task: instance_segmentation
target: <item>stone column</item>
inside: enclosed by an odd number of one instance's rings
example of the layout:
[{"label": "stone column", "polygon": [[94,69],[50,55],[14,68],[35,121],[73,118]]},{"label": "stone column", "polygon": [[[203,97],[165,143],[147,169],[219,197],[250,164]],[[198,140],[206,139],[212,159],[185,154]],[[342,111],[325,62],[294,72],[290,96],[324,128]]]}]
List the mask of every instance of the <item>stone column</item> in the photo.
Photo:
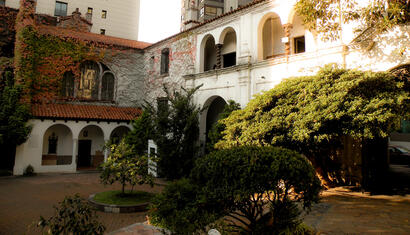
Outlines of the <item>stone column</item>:
[{"label": "stone column", "polygon": [[77,157],[78,147],[78,140],[77,138],[73,138],[73,147],[72,160],[71,167],[72,167],[75,172],[77,168],[76,155]]},{"label": "stone column", "polygon": [[215,45],[216,47],[216,57],[217,61],[216,68],[218,69],[222,68],[222,54],[221,56],[223,44],[217,44]]},{"label": "stone column", "polygon": [[292,24],[284,24],[283,27],[285,34],[285,38],[282,40],[285,40],[285,53],[287,60],[290,54],[291,54],[290,45],[290,31],[292,28],[293,27]]}]

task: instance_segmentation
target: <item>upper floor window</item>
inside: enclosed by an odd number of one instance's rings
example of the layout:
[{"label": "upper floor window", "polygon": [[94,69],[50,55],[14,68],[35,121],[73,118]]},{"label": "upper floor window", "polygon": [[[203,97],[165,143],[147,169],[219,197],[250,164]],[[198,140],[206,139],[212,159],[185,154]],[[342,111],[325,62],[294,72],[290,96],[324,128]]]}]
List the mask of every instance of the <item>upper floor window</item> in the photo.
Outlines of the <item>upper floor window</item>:
[{"label": "upper floor window", "polygon": [[74,97],[74,74],[70,71],[71,72],[66,72],[63,77],[62,83],[61,96],[64,97]]},{"label": "upper floor window", "polygon": [[67,16],[67,3],[63,2],[56,1],[55,7],[55,11],[54,15],[57,16]]},{"label": "upper floor window", "polygon": [[168,74],[169,70],[169,48],[166,48],[161,51],[161,65],[160,74]]},{"label": "upper floor window", "polygon": [[0,6],[5,6],[5,0],[0,0]]},{"label": "upper floor window", "polygon": [[101,35],[105,35],[106,34],[106,30],[104,29],[100,29],[100,33]]},{"label": "upper floor window", "polygon": [[215,16],[217,15],[217,8],[215,7],[205,6],[205,13],[206,15]]},{"label": "upper floor window", "polygon": [[106,19],[107,15],[107,11],[106,10],[102,10],[102,14],[101,17],[102,19]]},{"label": "upper floor window", "polygon": [[294,38],[294,52],[295,54],[300,53],[304,53],[305,51],[305,37],[303,36],[299,37]]},{"label": "upper floor window", "polygon": [[102,79],[101,94],[101,100],[113,100],[114,94],[114,83],[115,81],[114,76],[111,72],[107,72],[103,75]]}]

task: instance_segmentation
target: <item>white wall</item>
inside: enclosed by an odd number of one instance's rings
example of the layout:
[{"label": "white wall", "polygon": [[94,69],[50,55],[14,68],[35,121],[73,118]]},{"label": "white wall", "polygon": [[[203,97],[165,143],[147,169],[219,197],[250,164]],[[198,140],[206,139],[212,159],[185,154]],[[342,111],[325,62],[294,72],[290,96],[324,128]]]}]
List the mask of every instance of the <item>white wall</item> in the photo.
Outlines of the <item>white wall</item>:
[{"label": "white wall", "polygon": [[[98,140],[96,140],[92,154],[102,146],[105,141],[108,141],[111,134],[114,129],[121,126],[127,127],[131,129],[132,125],[124,123],[110,122],[78,121],[64,121],[56,120],[58,121],[31,119],[28,124],[32,126],[32,130],[28,139],[25,143],[16,148],[16,155],[15,164],[13,172],[14,175],[19,175],[23,174],[24,170],[30,163],[34,168],[35,172],[39,173],[52,172],[76,172],[77,168],[76,161],[72,161],[71,165],[42,166],[42,157],[44,146],[43,147],[44,140],[44,136],[49,128],[56,125],[63,125],[70,129],[72,136],[72,147],[71,145],[74,160],[75,158],[78,152],[78,139],[81,139],[80,132],[88,126],[98,126],[103,131],[98,133],[92,130],[88,133]],[[94,127],[93,129],[98,129]]]},{"label": "white wall", "polygon": [[[60,2],[64,2],[68,3],[67,15],[71,15],[77,7],[84,18],[88,8],[89,7],[93,8],[92,22],[93,24],[91,32],[99,34],[101,29],[106,29],[106,35],[135,40],[138,39],[140,4],[140,0],[57,0]],[[37,0],[36,12],[38,13],[50,15],[54,16],[55,6],[55,0]],[[19,0],[6,0],[6,6],[14,8],[19,8]],[[101,16],[102,10],[107,10],[107,18],[102,20]]]},{"label": "white wall", "polygon": [[73,151],[73,138],[71,132],[69,128],[65,126],[56,124],[58,125],[53,126],[48,129],[44,135],[43,140],[43,149],[42,153],[44,154],[48,154],[49,141],[48,141],[53,132],[57,138],[58,136],[57,147],[57,155],[60,156],[67,156],[72,155]]}]

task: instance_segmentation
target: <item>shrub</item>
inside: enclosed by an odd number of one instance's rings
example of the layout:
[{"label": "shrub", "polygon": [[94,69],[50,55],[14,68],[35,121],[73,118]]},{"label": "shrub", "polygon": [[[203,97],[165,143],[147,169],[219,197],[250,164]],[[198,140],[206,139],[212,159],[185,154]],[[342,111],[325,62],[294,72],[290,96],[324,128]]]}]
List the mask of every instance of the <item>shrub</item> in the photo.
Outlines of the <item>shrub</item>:
[{"label": "shrub", "polygon": [[150,221],[154,224],[170,230],[175,234],[188,235],[195,234],[208,225],[218,219],[220,215],[212,213],[209,209],[207,203],[201,200],[201,190],[199,186],[192,183],[189,179],[184,178],[168,184],[162,193],[157,195],[152,201],[150,209]]},{"label": "shrub", "polygon": [[[231,149],[216,151],[198,160],[192,176],[193,180],[201,189],[206,202],[215,202],[219,212],[230,218],[232,228],[247,234],[277,234],[285,230],[295,230],[300,224],[299,216],[301,212],[299,203],[302,209],[309,210],[312,204],[319,201],[320,183],[311,164],[299,154],[293,151],[282,148],[272,147],[237,147]],[[210,205],[211,210],[217,208]]]},{"label": "shrub", "polygon": [[299,216],[302,210],[309,210],[312,204],[319,201],[320,183],[311,164],[299,154],[293,151],[282,148],[272,147],[238,147],[231,149],[216,151],[196,161],[196,165],[192,172],[191,179],[185,179],[172,183],[165,188],[164,192],[158,195],[154,200],[151,211],[152,223],[162,226],[178,234],[188,234],[197,233],[224,218],[230,228],[231,232],[239,232],[243,234],[280,234],[287,231],[293,232],[303,230]]},{"label": "shrub", "polygon": [[106,228],[97,220],[95,211],[89,206],[87,201],[83,199],[77,194],[77,195],[69,197],[65,197],[63,201],[59,203],[59,207],[55,207],[55,215],[47,219],[46,219],[41,216],[37,225],[43,229],[48,228],[47,234],[62,234],[66,235],[71,234],[82,234],[86,235],[97,234],[103,234]]},{"label": "shrub", "polygon": [[137,183],[138,185],[147,184],[153,186],[153,176],[148,173],[148,157],[144,156],[138,156],[134,155],[134,152],[132,147],[126,143],[124,139],[117,145],[113,144],[109,146],[111,151],[109,156],[106,162],[102,163],[100,167],[102,170],[100,177],[101,182],[104,184],[112,184],[118,181],[122,186],[122,194],[125,194],[125,185],[130,184],[133,188]]},{"label": "shrub", "polygon": [[23,176],[34,176],[35,174],[35,173],[34,169],[32,165],[28,165],[25,169],[23,173]]}]

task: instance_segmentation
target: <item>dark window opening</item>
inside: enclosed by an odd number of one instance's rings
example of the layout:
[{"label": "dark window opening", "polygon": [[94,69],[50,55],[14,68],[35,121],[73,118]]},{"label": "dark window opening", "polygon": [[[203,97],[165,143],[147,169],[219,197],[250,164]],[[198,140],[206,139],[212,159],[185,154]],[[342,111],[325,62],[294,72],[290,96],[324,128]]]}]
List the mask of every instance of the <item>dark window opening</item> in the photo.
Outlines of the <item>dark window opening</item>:
[{"label": "dark window opening", "polygon": [[5,0],[0,0],[0,6],[5,6]]},{"label": "dark window opening", "polygon": [[166,115],[166,114],[168,111],[169,110],[168,99],[167,97],[162,97],[157,99],[157,107],[158,115],[161,116]]},{"label": "dark window opening", "polygon": [[49,142],[48,147],[48,154],[57,154],[57,148],[58,136],[56,136],[54,132],[53,132],[51,136],[49,136],[48,141]]},{"label": "dark window opening", "polygon": [[223,66],[224,68],[234,66],[236,65],[236,52],[231,52],[233,53],[224,54],[223,57]]},{"label": "dark window opening", "polygon": [[102,10],[102,15],[100,16],[104,19],[106,19],[107,15],[107,11],[106,10]]},{"label": "dark window opening", "polygon": [[56,1],[55,7],[55,11],[54,15],[57,16],[67,16],[67,3]]},{"label": "dark window opening", "polygon": [[306,52],[305,51],[305,37],[303,36],[295,38],[294,39],[294,50],[295,54],[302,53]]},{"label": "dark window opening", "polygon": [[169,70],[169,50],[170,49],[166,48],[162,50],[161,55],[161,65],[160,74],[168,74]]},{"label": "dark window opening", "polygon": [[113,100],[114,96],[114,75],[110,73],[105,73],[102,78],[102,84],[101,99],[104,100]]},{"label": "dark window opening", "polygon": [[106,30],[104,29],[100,29],[100,33],[101,35],[105,35],[106,34]]},{"label": "dark window opening", "polygon": [[61,96],[64,97],[74,97],[74,74],[71,72],[66,72],[63,76],[62,83]]},{"label": "dark window opening", "polygon": [[87,14],[91,14],[92,16],[93,12],[93,8],[88,7],[87,12]]}]

